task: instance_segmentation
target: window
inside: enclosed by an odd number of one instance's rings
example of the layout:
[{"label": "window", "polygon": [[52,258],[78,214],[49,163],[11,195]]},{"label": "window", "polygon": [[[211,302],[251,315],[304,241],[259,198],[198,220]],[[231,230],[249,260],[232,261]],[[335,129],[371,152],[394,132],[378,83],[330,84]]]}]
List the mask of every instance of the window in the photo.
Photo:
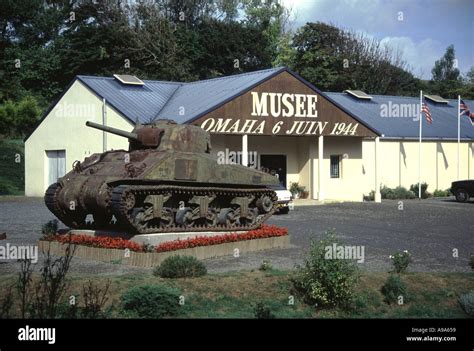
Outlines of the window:
[{"label": "window", "polygon": [[339,178],[341,177],[340,168],[340,161],[341,159],[340,155],[331,155],[330,158],[330,177],[333,178]]}]

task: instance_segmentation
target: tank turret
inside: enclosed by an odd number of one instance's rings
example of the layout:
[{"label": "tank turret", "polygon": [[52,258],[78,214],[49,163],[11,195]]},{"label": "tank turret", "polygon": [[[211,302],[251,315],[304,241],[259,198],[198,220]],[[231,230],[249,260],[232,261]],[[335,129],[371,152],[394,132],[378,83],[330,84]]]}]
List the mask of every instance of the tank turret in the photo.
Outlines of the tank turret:
[{"label": "tank turret", "polygon": [[241,230],[255,229],[271,216],[276,209],[277,197],[272,188],[280,183],[276,177],[263,172],[236,164],[219,164],[211,154],[210,134],[196,125],[178,124],[169,120],[158,120],[153,123],[137,126],[130,132],[87,121],[87,126],[127,138],[129,142],[129,150],[115,150],[94,154],[81,161],[75,161],[72,170],[49,187],[45,195],[45,204],[64,224],[76,228],[98,228],[110,230],[125,230],[131,233],[149,233],[178,231]]},{"label": "tank turret", "polygon": [[87,121],[86,126],[90,127],[121,136],[129,139],[129,151],[144,149],[156,149],[160,151],[173,150],[187,152],[204,152],[209,153],[211,149],[210,138],[209,134],[199,127],[191,125],[177,125],[174,121],[168,120],[159,120],[151,124],[141,125],[134,128],[132,132],[129,132]]}]

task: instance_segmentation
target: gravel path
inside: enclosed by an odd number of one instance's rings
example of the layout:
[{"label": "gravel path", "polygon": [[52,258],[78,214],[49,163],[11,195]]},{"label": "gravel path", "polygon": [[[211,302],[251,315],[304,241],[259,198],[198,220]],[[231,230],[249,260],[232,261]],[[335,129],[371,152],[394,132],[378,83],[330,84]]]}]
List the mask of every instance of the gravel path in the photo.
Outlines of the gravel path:
[{"label": "gravel path", "polygon": [[[243,254],[237,258],[232,256],[206,260],[205,262],[210,272],[220,272],[238,270],[258,269],[263,259],[270,259],[275,268],[288,269],[301,262],[311,238],[320,238],[327,229],[333,228],[346,245],[362,245],[365,250],[365,261],[359,264],[361,269],[371,271],[385,271],[391,268],[388,256],[397,250],[408,250],[412,253],[414,261],[410,267],[416,271],[469,271],[468,261],[470,254],[474,252],[474,203],[461,204],[448,199],[430,199],[421,201],[415,200],[407,200],[403,202],[403,210],[399,210],[399,201],[385,201],[381,204],[369,203],[345,203],[296,208],[288,214],[273,216],[267,223],[287,227],[290,231],[292,247],[285,249]],[[34,245],[40,236],[41,225],[54,217],[47,209],[40,198],[0,198],[0,233],[7,232],[7,240],[0,241],[0,246],[8,243],[18,245]],[[107,275],[149,271],[149,269],[138,268],[74,258],[72,272]],[[0,274],[16,272],[19,264],[11,261],[0,261]],[[459,250],[459,258],[453,257],[453,249]]]}]

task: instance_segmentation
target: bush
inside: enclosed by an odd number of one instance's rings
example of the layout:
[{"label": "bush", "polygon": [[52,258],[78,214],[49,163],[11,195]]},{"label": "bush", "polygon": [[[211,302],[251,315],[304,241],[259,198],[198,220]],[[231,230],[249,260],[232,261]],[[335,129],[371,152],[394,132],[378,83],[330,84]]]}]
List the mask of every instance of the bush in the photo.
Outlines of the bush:
[{"label": "bush", "polygon": [[[380,190],[382,200],[383,199],[393,199],[391,200],[400,199],[413,199],[417,196],[412,191],[408,190],[405,188],[400,186],[395,188],[390,188],[384,185],[385,186],[382,186]],[[375,197],[375,193],[373,190],[368,194],[370,195],[364,195],[364,201],[373,201]]]},{"label": "bush", "polygon": [[311,305],[316,306],[347,307],[349,306],[354,295],[354,287],[358,279],[358,269],[352,261],[343,259],[325,259],[326,247],[331,246],[338,243],[334,231],[327,231],[324,238],[320,242],[311,241],[309,251],[307,256],[304,260],[303,266],[297,266],[295,272],[291,278],[294,291],[303,298],[305,302]]},{"label": "bush", "polygon": [[163,278],[172,278],[195,277],[204,276],[207,272],[205,265],[194,257],[190,256],[172,256],[165,259],[161,264],[162,265],[156,267],[153,273],[154,275],[159,276]]},{"label": "bush", "polygon": [[469,293],[461,295],[459,299],[459,302],[462,308],[469,316],[474,317],[474,292],[469,292]]},{"label": "bush", "polygon": [[[427,192],[428,185],[426,182],[422,182],[424,183],[421,183],[421,196],[423,199],[428,198],[431,194]],[[419,187],[417,182],[416,184],[412,184],[410,187],[410,190],[414,193],[417,198],[419,193]]]},{"label": "bush", "polygon": [[436,197],[449,197],[451,194],[450,189],[444,190],[437,189],[433,192],[433,196]]},{"label": "bush", "polygon": [[471,254],[469,264],[472,270],[473,269],[474,271],[474,254]]},{"label": "bush", "polygon": [[272,270],[273,268],[272,263],[271,265],[271,260],[265,259],[264,259],[261,264],[259,268],[260,271],[265,271]]},{"label": "bush", "polygon": [[42,234],[46,236],[53,235],[57,234],[58,228],[58,221],[57,219],[53,219],[42,225]]},{"label": "bush", "polygon": [[276,317],[275,316],[271,311],[265,304],[260,302],[261,303],[257,303],[254,309],[254,312],[255,318],[260,319],[273,319]]},{"label": "bush", "polygon": [[300,186],[298,182],[295,182],[291,183],[289,191],[291,192],[294,197],[298,196],[302,193],[305,192],[305,188],[304,186]]},{"label": "bush", "polygon": [[395,254],[389,256],[392,261],[392,263],[394,267],[394,272],[398,273],[398,274],[406,272],[407,269],[412,260],[410,253],[406,250],[402,252],[397,251]]},{"label": "bush", "polygon": [[180,299],[180,291],[176,289],[163,285],[144,285],[130,288],[121,296],[123,314],[128,317],[137,318],[159,318],[177,316],[180,312],[179,297]]},{"label": "bush", "polygon": [[390,274],[387,280],[381,289],[381,292],[384,296],[384,301],[389,304],[394,303],[398,303],[400,297],[402,297],[404,303],[408,301],[408,297],[406,285],[405,285],[398,275]]}]

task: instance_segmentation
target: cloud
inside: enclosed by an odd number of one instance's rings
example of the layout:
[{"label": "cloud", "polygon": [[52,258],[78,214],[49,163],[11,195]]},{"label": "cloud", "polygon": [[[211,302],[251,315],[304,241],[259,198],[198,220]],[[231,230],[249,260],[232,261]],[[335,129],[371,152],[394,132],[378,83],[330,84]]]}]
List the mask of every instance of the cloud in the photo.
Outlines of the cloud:
[{"label": "cloud", "polygon": [[414,75],[424,79],[428,79],[431,78],[431,69],[433,68],[435,61],[439,59],[443,55],[445,48],[440,42],[429,38],[416,42],[412,39],[408,37],[387,37],[382,38],[381,43],[401,52],[403,58],[411,67]]}]

